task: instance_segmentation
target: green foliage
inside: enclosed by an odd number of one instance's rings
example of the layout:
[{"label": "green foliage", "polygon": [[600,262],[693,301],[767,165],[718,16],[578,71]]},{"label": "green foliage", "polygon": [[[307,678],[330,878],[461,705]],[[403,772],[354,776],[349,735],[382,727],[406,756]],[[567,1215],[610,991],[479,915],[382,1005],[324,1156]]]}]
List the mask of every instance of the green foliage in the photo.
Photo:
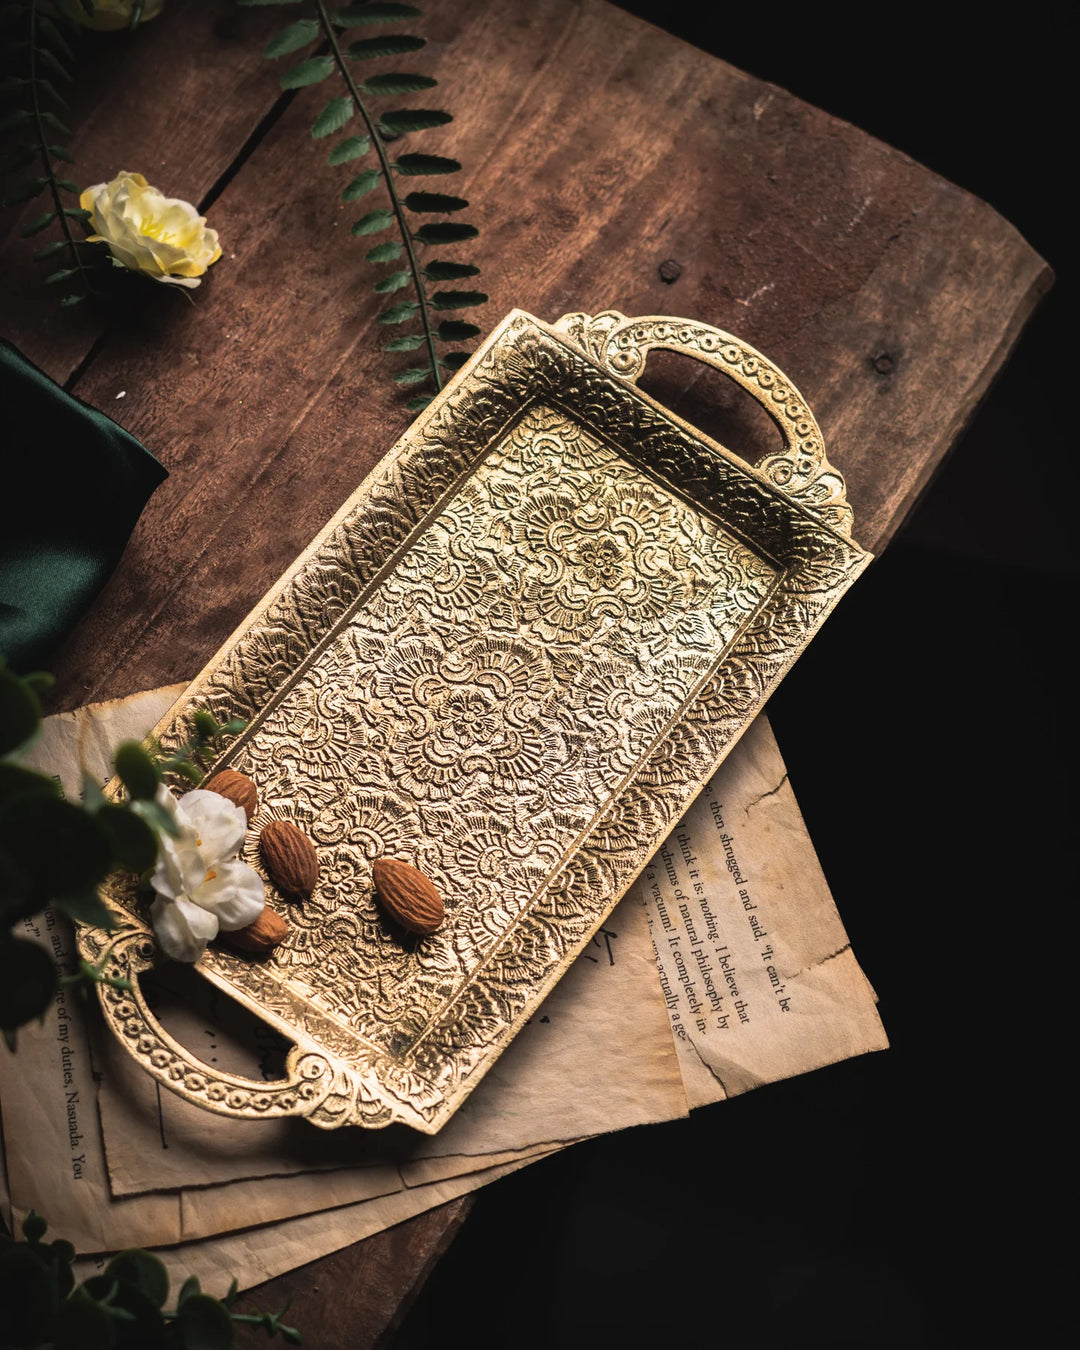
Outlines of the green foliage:
[{"label": "green foliage", "polygon": [[279,1312],[235,1312],[236,1282],[222,1301],[201,1291],[197,1277],[188,1277],[180,1288],[175,1309],[166,1309],[171,1283],[165,1266],[155,1255],[140,1249],[129,1249],[114,1256],[103,1273],[77,1284],[72,1269],[76,1249],[62,1238],[46,1243],[47,1222],[32,1210],[22,1224],[23,1241],[0,1235],[0,1306],[4,1311],[3,1347],[35,1347],[39,1350],[231,1350],[235,1345],[235,1327],[240,1324],[263,1328],[270,1339],[278,1335],[288,1345],[302,1345],[300,1332],[283,1321],[288,1305]]},{"label": "green foliage", "polygon": [[[177,833],[174,817],[155,798],[164,774],[174,774],[198,785],[203,779],[202,761],[217,754],[221,741],[242,731],[245,724],[235,720],[222,725],[205,709],[193,713],[191,739],[170,754],[130,741],[118,746],[113,765],[128,794],[125,801],[109,801],[97,784],[85,776],[81,802],[68,801],[56,780],[13,761],[37,738],[42,716],[39,694],[51,681],[47,675],[17,676],[0,660],[0,1029],[11,1046],[18,1027],[43,1014],[58,989],[55,963],[42,947],[11,930],[49,904],[75,922],[109,929],[113,919],[97,893],[97,886],[115,869],[145,874],[156,864],[160,833]],[[84,962],[71,982],[100,981],[120,983]]]},{"label": "green foliage", "polygon": [[[0,131],[11,133],[9,147],[0,164],[0,171],[9,184],[2,196],[3,206],[18,208],[39,197],[46,197],[49,207],[20,228],[20,235],[27,238],[53,226],[60,232],[55,239],[33,250],[36,261],[63,258],[63,266],[51,268],[44,283],[60,288],[60,306],[68,309],[96,290],[95,276],[104,269],[108,251],[101,244],[89,244],[83,224],[89,213],[64,201],[68,194],[79,197],[78,183],[57,171],[57,163],[72,164],[75,159],[64,143],[74,134],[55,110],[68,106],[57,86],[71,84],[78,30],[60,0],[24,0],[0,6],[0,50],[5,71],[0,81]],[[33,170],[20,179],[20,171]]]},{"label": "green foliage", "polygon": [[[329,98],[310,129],[315,140],[334,136],[359,115],[365,134],[344,136],[328,149],[329,165],[341,165],[373,155],[376,163],[353,174],[340,191],[341,200],[348,204],[382,191],[390,203],[364,212],[349,226],[352,236],[363,237],[396,228],[398,239],[379,242],[367,251],[364,259],[371,264],[401,263],[374,281],[374,292],[384,296],[412,289],[413,297],[381,312],[380,325],[417,324],[418,331],[385,342],[387,353],[425,350],[425,364],[406,367],[393,378],[400,385],[427,384],[437,392],[443,385],[443,372],[456,369],[468,356],[457,352],[454,361],[438,356],[439,341],[463,341],[480,333],[475,324],[436,322],[435,313],[483,304],[488,298],[480,291],[428,291],[429,284],[479,275],[476,265],[438,258],[423,263],[423,248],[457,244],[477,237],[476,226],[455,221],[413,222],[414,215],[451,215],[469,207],[466,198],[436,191],[398,192],[395,178],[436,177],[461,172],[461,163],[447,156],[410,151],[390,159],[388,143],[445,126],[453,121],[451,114],[438,108],[400,107],[377,112],[372,103],[436,88],[437,80],[426,74],[396,69],[353,75],[353,62],[372,63],[422,50],[426,39],[409,33],[389,32],[351,38],[350,29],[379,27],[419,17],[422,11],[411,5],[370,0],[330,12],[324,0],[307,0],[309,12],[287,24],[267,45],[263,54],[272,61],[294,53],[301,58],[279,78],[283,89],[294,90],[326,81],[336,72],[342,91]],[[291,0],[238,0],[244,5],[285,4]],[[431,400],[428,394],[405,405],[412,411]]]}]

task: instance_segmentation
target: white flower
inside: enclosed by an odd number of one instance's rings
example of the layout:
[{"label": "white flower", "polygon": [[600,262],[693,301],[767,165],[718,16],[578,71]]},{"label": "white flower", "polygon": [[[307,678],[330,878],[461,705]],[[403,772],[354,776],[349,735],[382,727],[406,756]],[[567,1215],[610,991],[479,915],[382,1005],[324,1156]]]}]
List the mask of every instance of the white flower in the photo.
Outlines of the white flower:
[{"label": "white flower", "polygon": [[163,785],[158,792],[157,803],[172,815],[180,829],[177,837],[161,833],[158,860],[151,882],[158,897],[151,906],[151,920],[161,948],[170,958],[191,962],[198,960],[207,944],[220,930],[235,931],[255,921],[265,905],[263,882],[255,870],[236,858],[247,828],[245,811],[217,793],[201,790],[190,791],[177,801]]},{"label": "white flower", "polygon": [[114,180],[85,189],[80,198],[80,206],[91,213],[90,223],[94,231],[89,241],[106,243],[116,262],[157,281],[195,288],[210,265],[222,256],[217,231],[207,228],[205,220],[188,201],[165,197],[160,190],[149,185],[143,175],[123,170]]}]

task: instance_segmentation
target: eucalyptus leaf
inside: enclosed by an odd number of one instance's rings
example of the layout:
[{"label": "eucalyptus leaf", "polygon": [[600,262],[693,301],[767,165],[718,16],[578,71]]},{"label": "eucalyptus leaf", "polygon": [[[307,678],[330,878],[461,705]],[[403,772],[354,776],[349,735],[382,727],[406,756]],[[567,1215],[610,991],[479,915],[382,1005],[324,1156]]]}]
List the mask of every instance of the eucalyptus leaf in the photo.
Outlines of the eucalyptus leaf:
[{"label": "eucalyptus leaf", "polygon": [[319,33],[319,25],[317,20],[309,19],[302,19],[291,24],[276,35],[265,48],[263,54],[266,59],[275,59],[299,50],[314,41]]},{"label": "eucalyptus leaf", "polygon": [[0,755],[7,755],[28,741],[36,732],[41,721],[41,706],[35,691],[25,681],[5,667],[0,666]]},{"label": "eucalyptus leaf", "polygon": [[411,274],[407,271],[396,271],[380,279],[374,286],[374,291],[379,294],[385,294],[392,293],[409,285],[411,281]]},{"label": "eucalyptus leaf", "polygon": [[387,22],[421,16],[421,11],[411,5],[400,3],[393,3],[388,0],[372,0],[372,3],[352,4],[336,12],[331,21],[336,25],[343,28]]},{"label": "eucalyptus leaf", "polygon": [[84,208],[64,208],[63,214],[67,217],[84,221],[90,221],[92,217],[92,212]]},{"label": "eucalyptus leaf", "polygon": [[371,147],[369,137],[346,137],[329,151],[327,158],[330,165],[338,165],[363,156],[369,153]]},{"label": "eucalyptus leaf", "polygon": [[468,264],[434,260],[425,266],[424,273],[428,279],[438,282],[462,279],[472,276],[479,275],[480,271],[478,267]]},{"label": "eucalyptus leaf", "polygon": [[354,114],[352,97],[341,96],[333,99],[327,104],[317,118],[312,128],[312,137],[321,138],[330,135],[344,127]]},{"label": "eucalyptus leaf", "polygon": [[394,240],[378,244],[368,251],[364,259],[371,263],[380,263],[390,261],[399,257],[403,251],[403,245],[398,241]]},{"label": "eucalyptus leaf", "polygon": [[405,205],[414,213],[451,213],[465,208],[470,204],[466,199],[449,194],[419,191],[406,194]]},{"label": "eucalyptus leaf", "polygon": [[470,358],[470,353],[462,351],[456,351],[447,354],[440,359],[443,366],[451,370],[455,371],[461,368]]},{"label": "eucalyptus leaf", "polygon": [[320,55],[306,59],[294,66],[281,77],[279,83],[283,89],[296,89],[311,86],[324,80],[332,74],[334,69],[334,57],[327,55]]},{"label": "eucalyptus leaf", "polygon": [[484,293],[476,291],[454,291],[435,292],[430,298],[431,306],[437,310],[453,310],[482,305],[487,302],[488,296]]},{"label": "eucalyptus leaf", "polygon": [[55,144],[50,144],[47,148],[52,157],[68,163],[74,163],[74,156],[63,146]]},{"label": "eucalyptus leaf", "polygon": [[178,1350],[231,1350],[235,1343],[233,1324],[228,1311],[221,1302],[205,1294],[200,1293],[189,1296],[178,1309],[172,1330]]},{"label": "eucalyptus leaf", "polygon": [[158,851],[158,838],[156,833],[140,816],[120,805],[106,803],[96,814],[95,819],[109,838],[116,861],[127,870],[140,874],[155,865]]},{"label": "eucalyptus leaf", "polygon": [[419,227],[415,233],[415,238],[424,243],[437,244],[449,244],[463,241],[476,237],[479,232],[476,227],[469,224],[453,222],[427,223]]},{"label": "eucalyptus leaf", "polygon": [[174,837],[179,836],[180,828],[174,817],[156,802],[152,800],[136,800],[131,805],[130,809],[154,829]]},{"label": "eucalyptus leaf", "polygon": [[378,323],[390,325],[407,321],[420,311],[420,305],[415,302],[402,302],[382,312],[378,317]]},{"label": "eucalyptus leaf", "polygon": [[413,398],[406,402],[405,406],[408,411],[413,412],[418,412],[423,410],[431,404],[435,395],[424,395]]},{"label": "eucalyptus leaf", "polygon": [[422,49],[426,44],[426,39],[412,35],[400,34],[356,40],[350,43],[345,51],[345,55],[351,59],[372,59],[386,56],[405,54]]},{"label": "eucalyptus leaf", "polygon": [[445,125],[453,121],[452,115],[443,111],[428,109],[400,109],[380,115],[380,127],[393,135],[402,135],[412,132]]},{"label": "eucalyptus leaf", "polygon": [[0,819],[0,843],[14,863],[33,879],[42,891],[56,898],[80,894],[103,879],[111,866],[112,851],[107,837],[93,818],[79,807],[64,800],[35,797],[17,801],[7,807]]},{"label": "eucalyptus leaf", "polygon": [[78,894],[55,898],[54,904],[74,922],[110,931],[114,923],[113,916],[93,889]]},{"label": "eucalyptus leaf", "polygon": [[14,1029],[43,1014],[48,1007],[56,991],[57,981],[56,969],[50,957],[38,943],[0,933],[0,1028]]},{"label": "eucalyptus leaf", "polygon": [[54,1350],[112,1350],[116,1345],[116,1326],[109,1310],[89,1295],[82,1287],[78,1287],[60,1304],[55,1333]]},{"label": "eucalyptus leaf", "polygon": [[438,82],[433,78],[417,74],[397,73],[387,73],[370,76],[366,79],[362,86],[364,92],[372,96],[387,96],[421,91],[435,87]]},{"label": "eucalyptus leaf", "polygon": [[342,191],[341,197],[344,202],[350,202],[356,200],[370,192],[381,183],[381,175],[379,170],[373,168],[364,171],[350,182]]},{"label": "eucalyptus leaf", "polygon": [[60,188],[73,193],[78,193],[80,190],[77,184],[72,180],[68,178],[57,178],[55,181]]},{"label": "eucalyptus leaf", "polygon": [[48,186],[49,178],[37,176],[27,180],[18,187],[7,194],[3,198],[3,206],[13,206],[32,199],[40,194]]},{"label": "eucalyptus leaf", "polygon": [[16,800],[29,797],[60,798],[60,788],[55,780],[43,774],[13,762],[0,761],[0,810]]},{"label": "eucalyptus leaf", "polygon": [[351,233],[355,236],[361,236],[378,232],[389,227],[395,220],[393,211],[384,208],[380,208],[362,217],[351,226]]},{"label": "eucalyptus leaf", "polygon": [[104,1271],[104,1275],[118,1281],[124,1281],[135,1286],[149,1301],[159,1308],[163,1307],[169,1292],[169,1277],[165,1266],[160,1259],[151,1253],[141,1249],[127,1249],[120,1252],[110,1260]]},{"label": "eucalyptus leaf", "polygon": [[451,158],[428,154],[412,153],[399,156],[392,166],[398,173],[407,176],[430,176],[455,173],[460,171],[462,167],[459,161]]},{"label": "eucalyptus leaf", "polygon": [[184,1281],[180,1289],[178,1296],[178,1306],[182,1305],[188,1298],[201,1293],[200,1281],[196,1275],[190,1275]]},{"label": "eucalyptus leaf", "polygon": [[20,228],[20,237],[29,237],[45,228],[57,217],[54,209],[43,213]]},{"label": "eucalyptus leaf", "polygon": [[138,742],[130,740],[121,743],[116,751],[114,760],[116,771],[131,797],[136,800],[151,800],[155,797],[161,777],[157,764]]},{"label": "eucalyptus leaf", "polygon": [[26,1240],[31,1243],[40,1242],[49,1227],[47,1221],[39,1214],[31,1208],[22,1223],[22,1231]]}]

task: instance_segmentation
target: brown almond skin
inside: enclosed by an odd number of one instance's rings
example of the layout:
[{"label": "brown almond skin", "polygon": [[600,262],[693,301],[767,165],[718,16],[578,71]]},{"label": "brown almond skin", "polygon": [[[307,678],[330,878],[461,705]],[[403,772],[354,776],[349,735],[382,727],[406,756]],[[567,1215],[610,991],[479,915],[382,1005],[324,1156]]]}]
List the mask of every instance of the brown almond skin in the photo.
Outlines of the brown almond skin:
[{"label": "brown almond skin", "polygon": [[317,882],[319,867],[317,852],[313,843],[296,825],[286,821],[272,821],[262,828],[259,837],[259,849],[271,880],[281,891],[293,895],[307,895],[313,890]]},{"label": "brown almond skin", "polygon": [[418,935],[428,935],[440,927],[446,917],[443,902],[437,890],[424,874],[409,864],[395,859],[381,858],[373,863],[373,875],[377,898],[387,914],[403,928]]},{"label": "brown almond skin", "polygon": [[285,919],[267,904],[258,918],[248,925],[238,930],[223,932],[222,936],[232,945],[243,951],[256,954],[266,954],[284,940],[288,933],[289,926]]},{"label": "brown almond skin", "polygon": [[252,780],[245,775],[230,769],[225,769],[212,776],[204,785],[205,789],[221,795],[244,810],[249,825],[257,810],[258,795],[256,786]]}]

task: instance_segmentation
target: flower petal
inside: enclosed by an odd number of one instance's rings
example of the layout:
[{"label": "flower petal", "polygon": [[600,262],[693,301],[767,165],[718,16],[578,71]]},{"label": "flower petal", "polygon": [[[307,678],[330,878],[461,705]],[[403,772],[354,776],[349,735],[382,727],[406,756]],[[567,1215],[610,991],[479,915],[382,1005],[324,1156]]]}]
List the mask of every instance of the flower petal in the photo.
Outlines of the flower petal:
[{"label": "flower petal", "polygon": [[222,931],[233,931],[255,922],[265,905],[263,881],[257,872],[247,864],[237,860],[220,863],[212,876],[190,894],[193,902],[215,915]]},{"label": "flower petal", "polygon": [[159,945],[166,955],[177,961],[195,962],[202,955],[208,941],[217,935],[219,925],[216,916],[179,896],[176,900],[157,899],[150,907],[150,916]]},{"label": "flower petal", "polygon": [[206,865],[203,872],[236,855],[243,841],[247,826],[245,811],[218,793],[197,789],[184,795],[177,804],[177,814],[181,823],[194,829],[198,838],[198,846]]},{"label": "flower petal", "polygon": [[154,889],[161,895],[171,900],[200,884],[206,875],[207,867],[197,846],[195,831],[189,827],[182,827],[179,836],[175,838],[163,832],[159,836],[158,858],[151,880]]}]

